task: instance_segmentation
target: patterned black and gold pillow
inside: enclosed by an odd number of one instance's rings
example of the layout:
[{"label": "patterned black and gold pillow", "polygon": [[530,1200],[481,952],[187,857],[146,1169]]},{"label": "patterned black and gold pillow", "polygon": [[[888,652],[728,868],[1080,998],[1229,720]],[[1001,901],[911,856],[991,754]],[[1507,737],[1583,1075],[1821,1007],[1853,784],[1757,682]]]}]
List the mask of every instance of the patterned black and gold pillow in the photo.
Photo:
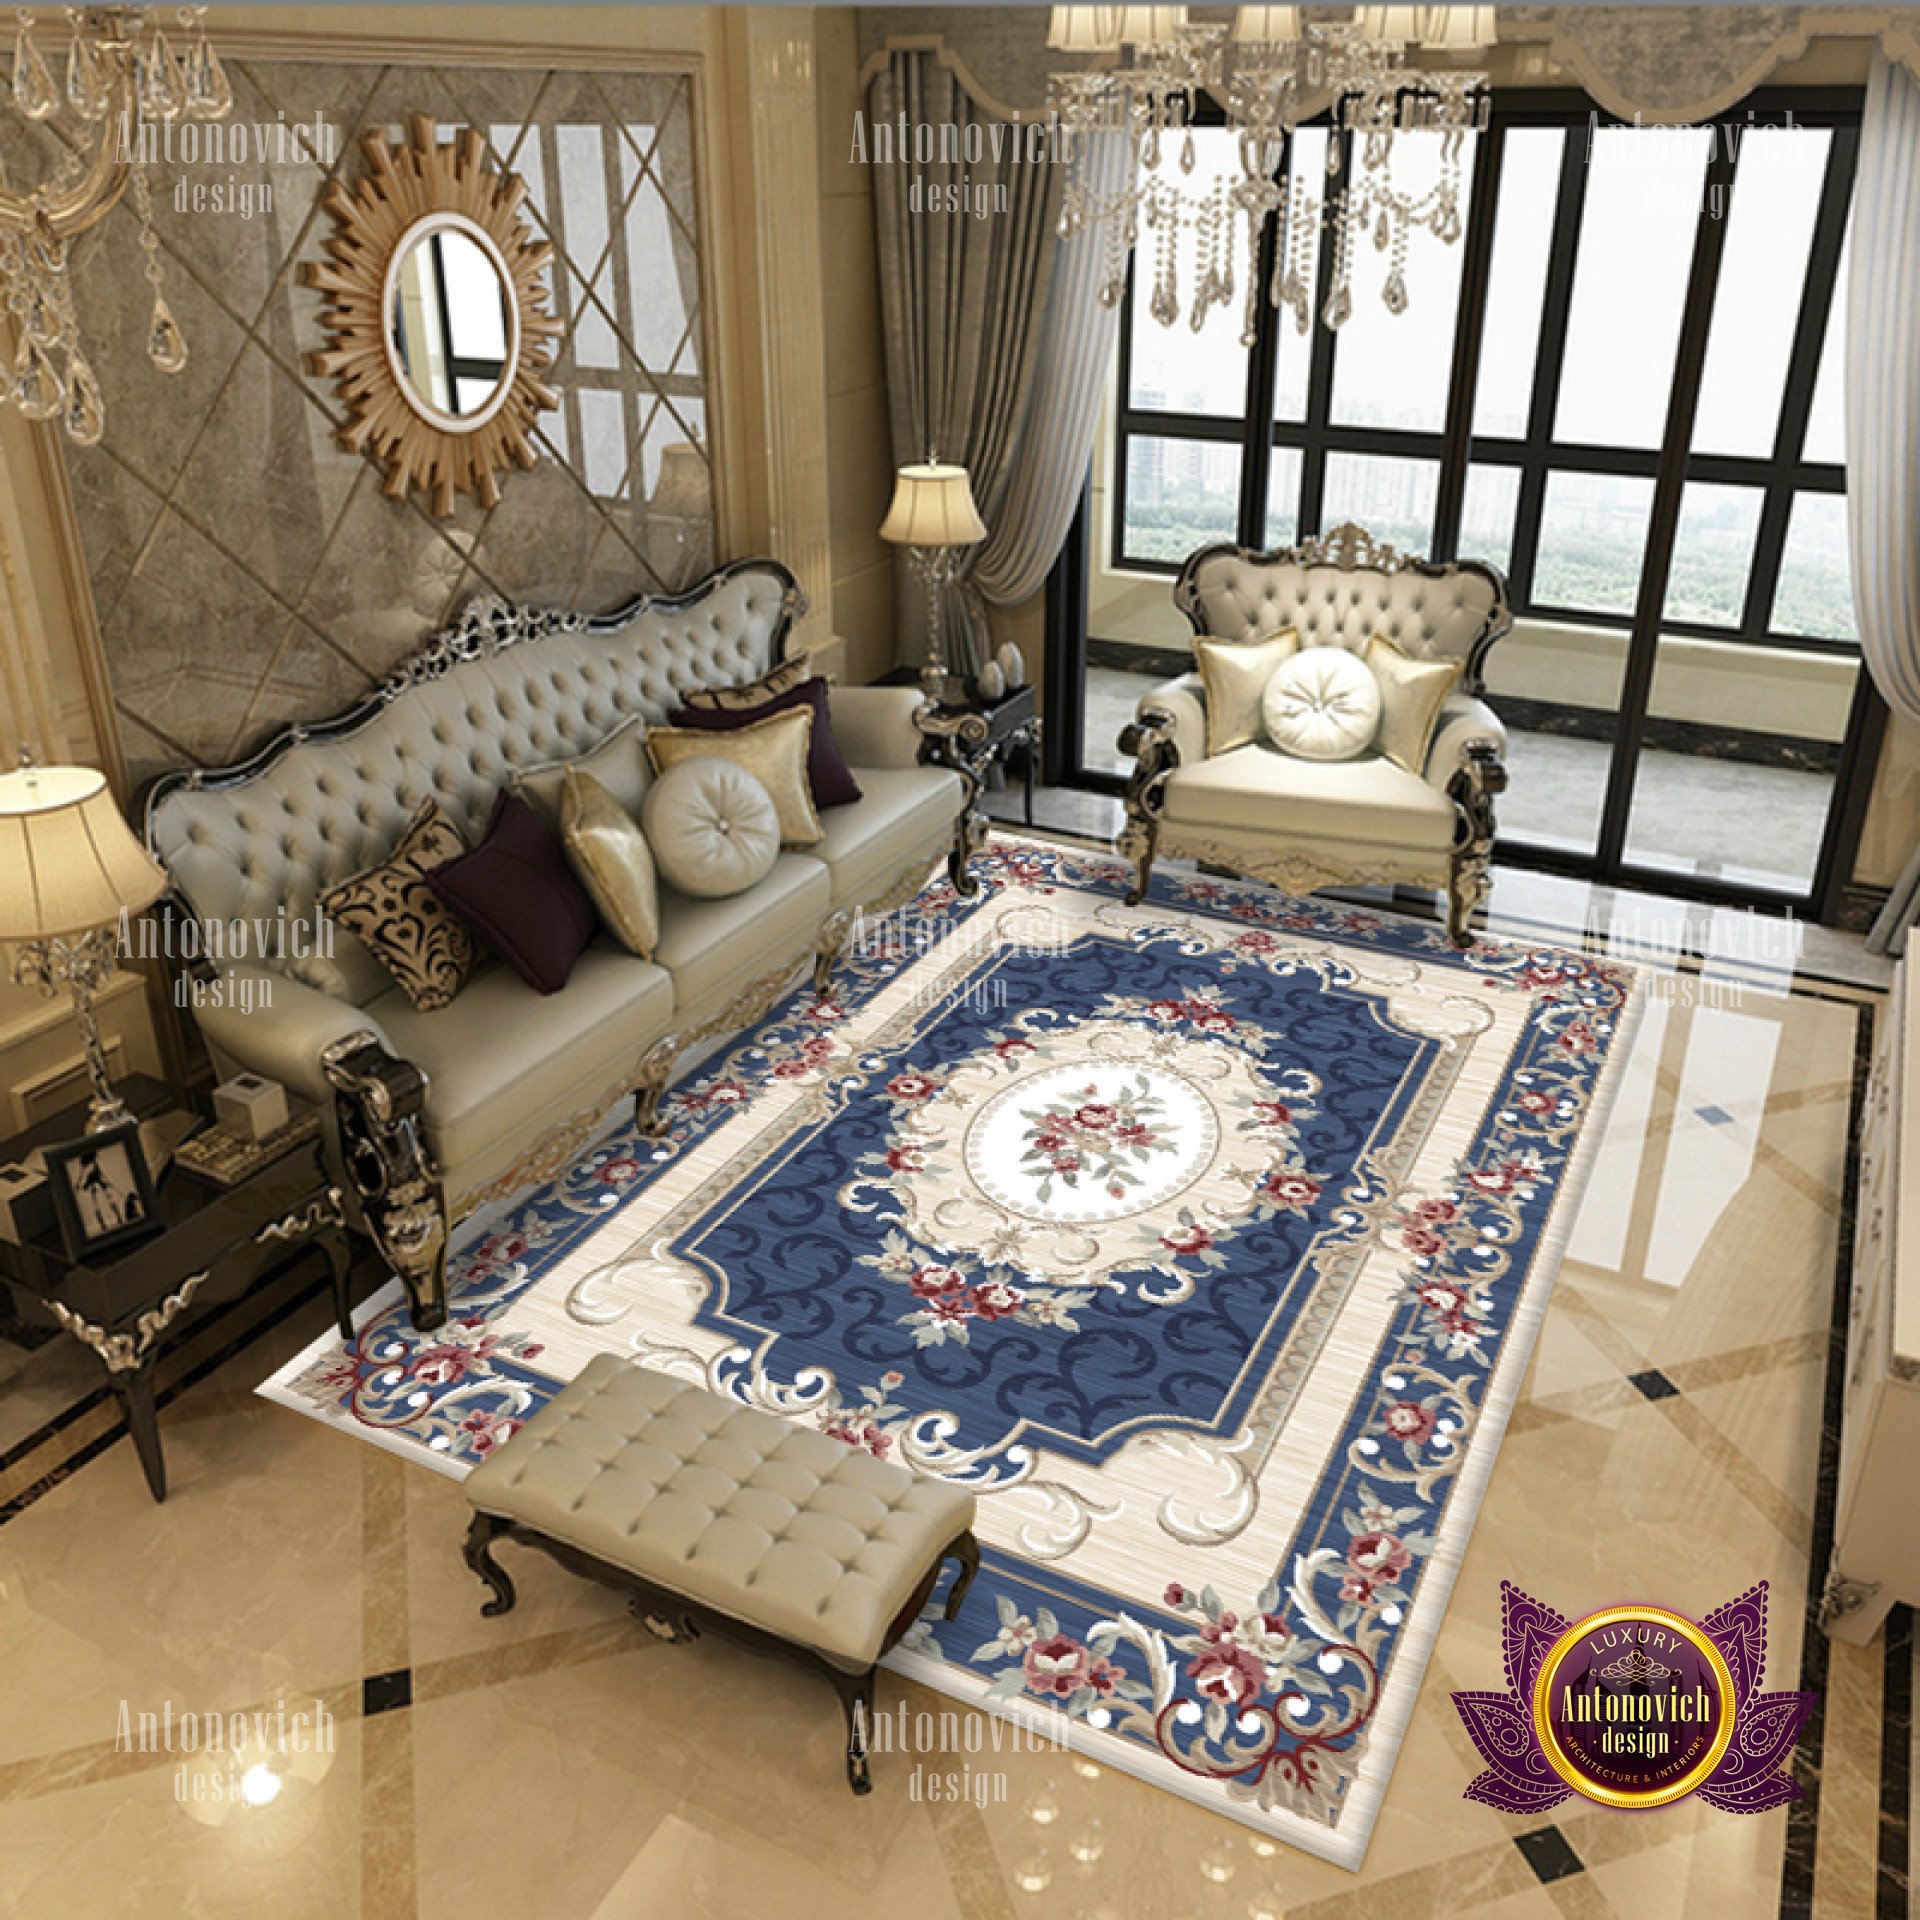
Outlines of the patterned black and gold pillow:
[{"label": "patterned black and gold pillow", "polygon": [[436,801],[428,800],[415,814],[387,860],[327,889],[318,897],[322,909],[369,948],[418,1010],[431,1011],[448,1005],[466,982],[479,958],[473,933],[427,883],[426,873],[469,850],[457,826]]},{"label": "patterned black and gold pillow", "polygon": [[788,692],[813,676],[808,658],[804,653],[778,664],[757,680],[731,687],[696,689],[685,695],[683,705],[696,710],[720,712],[752,708]]}]

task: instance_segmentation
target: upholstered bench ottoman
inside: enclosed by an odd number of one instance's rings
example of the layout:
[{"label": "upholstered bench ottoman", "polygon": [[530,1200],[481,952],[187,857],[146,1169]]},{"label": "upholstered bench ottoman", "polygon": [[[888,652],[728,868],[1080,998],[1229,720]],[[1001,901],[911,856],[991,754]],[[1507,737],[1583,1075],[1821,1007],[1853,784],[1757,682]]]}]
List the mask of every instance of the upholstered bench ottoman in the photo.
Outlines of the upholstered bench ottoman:
[{"label": "upholstered bench ottoman", "polygon": [[474,1514],[465,1545],[466,1562],[494,1592],[482,1613],[499,1615],[514,1606],[514,1586],[490,1550],[501,1537],[539,1547],[570,1570],[629,1593],[629,1609],[660,1637],[681,1642],[708,1626],[762,1650],[790,1653],[826,1670],[840,1695],[849,1723],[848,1773],[856,1794],[870,1790],[866,1744],[877,1663],[916,1620],[950,1557],[960,1565],[945,1611],[952,1619],[978,1566],[972,1493],[920,1476],[823,1435],[610,1354],[601,1354],[465,1481]]}]

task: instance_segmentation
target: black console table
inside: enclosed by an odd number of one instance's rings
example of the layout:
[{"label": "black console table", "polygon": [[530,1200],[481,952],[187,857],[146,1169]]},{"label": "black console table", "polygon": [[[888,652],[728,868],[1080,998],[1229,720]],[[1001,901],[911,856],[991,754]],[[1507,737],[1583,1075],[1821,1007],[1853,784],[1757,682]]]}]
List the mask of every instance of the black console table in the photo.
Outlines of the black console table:
[{"label": "black console table", "polygon": [[[933,703],[936,712],[944,715],[979,714],[987,724],[984,738],[978,745],[965,748],[976,782],[983,782],[989,767],[1004,764],[1016,750],[1023,753],[1025,825],[1033,826],[1035,773],[1041,745],[1042,722],[1037,712],[1036,692],[1032,683],[1010,691],[994,703],[975,698],[962,676],[948,674],[941,695]],[[886,686],[920,686],[919,670],[900,666],[882,677],[875,684]]]},{"label": "black console table", "polygon": [[[154,1364],[165,1337],[212,1309],[233,1301],[313,1246],[328,1263],[335,1313],[343,1338],[352,1337],[348,1288],[352,1254],[340,1192],[324,1165],[318,1138],[311,1138],[228,1188],[171,1163],[157,1179],[157,1218],[149,1237],[83,1262],[71,1258],[56,1226],[20,1244],[0,1239],[0,1282],[23,1323],[61,1328],[97,1354],[122,1405],[152,1496],[163,1501],[167,1483],[153,1399]],[[78,1106],[0,1145],[0,1164],[24,1159],[34,1147],[78,1137],[85,1124],[85,1108]],[[150,1081],[138,1081],[120,1090],[138,1115],[191,1105]]]}]

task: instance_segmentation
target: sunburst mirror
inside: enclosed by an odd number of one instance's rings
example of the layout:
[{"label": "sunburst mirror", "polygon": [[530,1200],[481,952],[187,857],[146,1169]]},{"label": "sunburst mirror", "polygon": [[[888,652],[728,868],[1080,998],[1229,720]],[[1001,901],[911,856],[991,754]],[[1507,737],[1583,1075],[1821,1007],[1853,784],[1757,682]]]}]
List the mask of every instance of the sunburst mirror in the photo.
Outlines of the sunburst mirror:
[{"label": "sunburst mirror", "polygon": [[353,188],[335,180],[322,200],[333,221],[325,260],[304,263],[304,283],[321,290],[329,346],[308,356],[312,372],[335,380],[351,414],[338,437],[349,451],[371,450],[387,467],[386,494],[400,500],[417,486],[436,517],[448,517],[462,491],[489,508],[499,500],[499,474],[514,465],[530,469],[537,460],[531,433],[538,412],[558,406],[559,396],[544,381],[560,330],[542,277],[554,254],[521,214],[525,183],[486,164],[482,136],[470,127],[443,143],[430,116],[415,116],[408,145],[395,150],[376,129],[363,142],[370,170]]}]

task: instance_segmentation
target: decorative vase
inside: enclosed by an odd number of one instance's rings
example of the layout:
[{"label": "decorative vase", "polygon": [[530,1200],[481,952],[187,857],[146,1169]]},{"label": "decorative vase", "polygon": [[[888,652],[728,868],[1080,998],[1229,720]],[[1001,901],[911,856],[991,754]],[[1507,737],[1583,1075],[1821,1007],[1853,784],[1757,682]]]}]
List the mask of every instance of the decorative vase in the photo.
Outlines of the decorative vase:
[{"label": "decorative vase", "polygon": [[977,696],[985,703],[992,704],[1001,700],[1007,691],[1007,679],[997,658],[983,664],[974,676],[974,683]]},{"label": "decorative vase", "polygon": [[1027,670],[1022,652],[1016,643],[1008,640],[997,649],[993,660],[1001,672],[1005,690],[1019,690],[1027,684]]}]

